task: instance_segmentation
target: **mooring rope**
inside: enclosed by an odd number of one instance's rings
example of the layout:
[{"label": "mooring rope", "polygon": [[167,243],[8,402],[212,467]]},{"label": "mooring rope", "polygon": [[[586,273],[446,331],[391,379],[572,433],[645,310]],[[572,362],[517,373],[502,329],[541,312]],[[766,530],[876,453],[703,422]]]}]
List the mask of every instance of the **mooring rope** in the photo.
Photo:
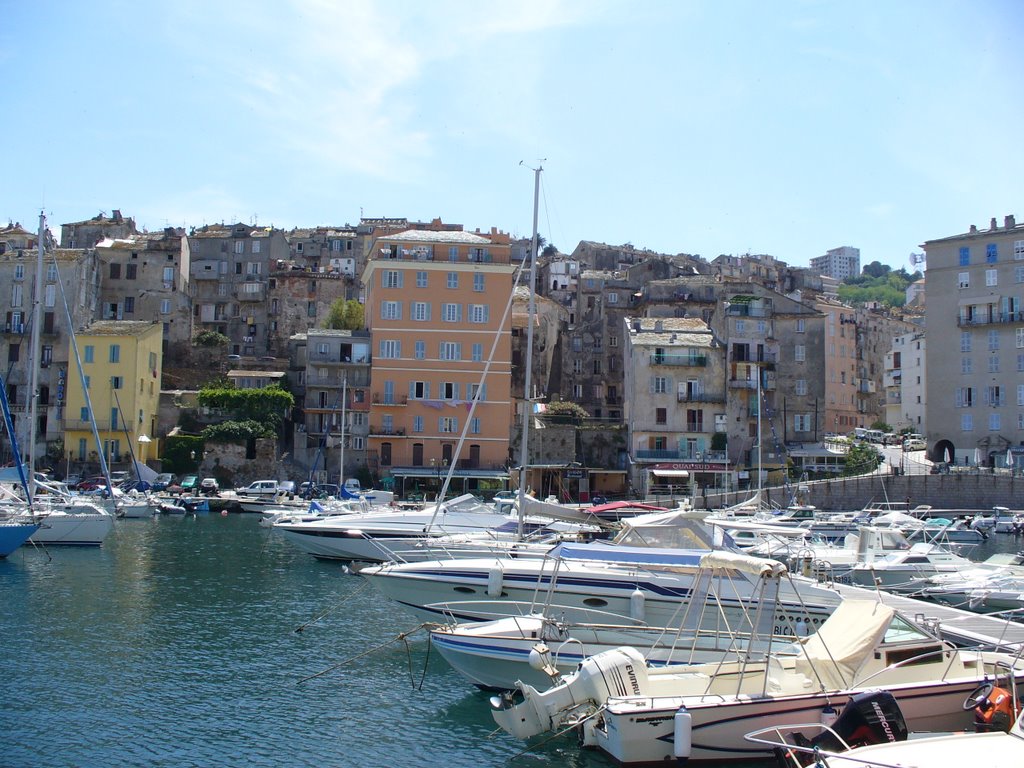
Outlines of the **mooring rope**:
[{"label": "mooring rope", "polygon": [[315,623],[346,603],[350,599],[364,590],[369,586],[369,582],[365,580],[360,586],[350,592],[337,603],[329,607],[305,623],[297,627],[293,632],[300,633],[307,627]]},{"label": "mooring rope", "polygon": [[442,626],[431,622],[425,622],[408,631],[401,633],[392,639],[371,648],[361,653],[346,659],[328,668],[321,671],[300,679],[295,685],[299,685],[303,683],[334,671],[346,665],[358,660],[392,644],[400,641],[406,644],[407,650],[408,648],[406,641],[408,637],[423,629],[438,626]]}]

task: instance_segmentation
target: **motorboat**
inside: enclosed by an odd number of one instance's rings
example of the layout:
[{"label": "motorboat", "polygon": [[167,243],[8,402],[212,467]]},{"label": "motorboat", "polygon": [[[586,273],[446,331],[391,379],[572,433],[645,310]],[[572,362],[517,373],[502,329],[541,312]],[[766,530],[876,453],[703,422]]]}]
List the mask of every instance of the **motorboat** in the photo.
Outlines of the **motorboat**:
[{"label": "motorboat", "polygon": [[[453,622],[484,621],[507,615],[530,615],[557,606],[556,615],[574,623],[592,621],[594,610],[631,618],[655,626],[672,626],[694,587],[703,557],[716,548],[702,522],[707,513],[682,510],[643,516],[623,521],[624,528],[613,540],[579,544],[562,543],[540,558],[490,557],[384,564],[359,570],[380,592],[394,600],[422,620]],[[823,618],[840,598],[831,590],[809,582],[801,588],[801,599]],[[780,634],[787,623],[780,619]]]},{"label": "motorboat", "polygon": [[940,574],[955,573],[973,568],[975,563],[938,544],[918,542],[907,549],[889,552],[879,557],[871,557],[852,566],[850,570],[850,577],[853,584],[870,588],[876,588],[901,593],[913,593],[918,591],[925,582]]},{"label": "motorboat", "polygon": [[1017,684],[1024,682],[1024,662],[1018,654],[957,649],[884,603],[870,600],[845,599],[818,631],[759,661],[736,660],[703,665],[648,666],[639,651],[626,646],[587,658],[577,671],[543,692],[524,683],[515,692],[491,698],[492,715],[500,728],[522,739],[575,726],[582,746],[598,748],[622,765],[661,763],[666,760],[732,763],[770,758],[770,748],[748,742],[743,736],[756,728],[781,728],[797,723],[817,721],[843,700],[868,690],[885,689],[895,697],[910,730],[955,730],[963,725],[965,698],[998,674],[1005,674]]},{"label": "motorboat", "polygon": [[947,733],[928,732],[911,734],[894,697],[886,691],[869,691],[851,698],[833,724],[807,723],[785,728],[762,728],[746,735],[746,740],[773,748],[781,763],[797,768],[813,765],[842,766],[846,768],[940,768],[972,762],[980,756],[993,768],[1014,768],[1024,764],[1024,713],[1013,704],[1018,700],[1016,685],[995,680],[984,684],[970,694],[963,703],[965,714],[974,709],[974,731]]},{"label": "motorboat", "polygon": [[[688,598],[680,601],[670,626],[649,623],[644,608],[645,595],[639,588],[631,595],[630,614],[622,615],[603,610],[563,606],[545,599],[543,610],[533,614],[504,616],[490,621],[444,624],[431,629],[431,642],[452,667],[476,686],[490,690],[510,690],[519,682],[545,687],[573,670],[588,657],[626,644],[641,651],[649,665],[676,663],[703,663],[741,656],[748,658],[765,653],[767,649],[808,633],[812,624],[799,619],[791,626],[784,625],[794,613],[799,616],[798,596],[793,592],[780,612],[766,612],[763,607],[787,601],[779,597],[779,587],[788,570],[781,563],[720,551],[702,555]],[[810,621],[823,622],[828,616],[828,606]],[[500,613],[508,607],[498,603],[493,609]]]},{"label": "motorboat", "polygon": [[[381,563],[400,560],[407,554],[415,556],[425,542],[457,534],[489,534],[504,526],[511,532],[511,523],[518,530],[518,517],[496,510],[469,493],[429,507],[410,510],[388,507],[375,507],[366,512],[348,515],[335,515],[316,520],[276,523],[272,527],[298,548],[318,558],[373,563]],[[586,515],[570,508],[562,508],[565,519],[586,519]]]}]

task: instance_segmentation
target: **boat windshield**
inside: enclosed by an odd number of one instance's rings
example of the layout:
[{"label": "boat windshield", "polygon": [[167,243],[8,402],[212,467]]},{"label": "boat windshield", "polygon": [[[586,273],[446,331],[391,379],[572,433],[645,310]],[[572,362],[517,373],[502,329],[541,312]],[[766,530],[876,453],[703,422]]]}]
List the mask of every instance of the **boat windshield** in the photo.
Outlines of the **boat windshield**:
[{"label": "boat windshield", "polygon": [[628,525],[615,539],[615,544],[627,546],[642,547],[672,548],[692,550],[709,550],[713,548],[710,536],[700,521],[682,516],[656,521],[652,520],[650,524],[642,524]]},{"label": "boat windshield", "polygon": [[884,636],[884,643],[890,643],[920,642],[934,639],[922,630],[896,613],[892,618]]}]

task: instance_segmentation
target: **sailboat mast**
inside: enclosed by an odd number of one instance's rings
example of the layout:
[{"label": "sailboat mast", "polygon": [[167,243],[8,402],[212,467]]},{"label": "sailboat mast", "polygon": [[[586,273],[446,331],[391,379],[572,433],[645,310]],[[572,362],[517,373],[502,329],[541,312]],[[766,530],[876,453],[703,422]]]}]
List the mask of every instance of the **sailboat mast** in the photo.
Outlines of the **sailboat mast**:
[{"label": "sailboat mast", "polygon": [[29,482],[34,493],[34,466],[37,423],[37,409],[39,385],[39,376],[41,367],[40,354],[41,332],[40,333],[41,311],[43,299],[43,274],[45,239],[45,214],[41,211],[39,217],[36,275],[34,288],[30,343],[29,367],[30,373],[28,438],[26,448],[28,455],[26,463],[29,473]]},{"label": "sailboat mast", "polygon": [[757,417],[757,490],[760,494],[762,483],[762,464],[763,460],[762,449],[762,428],[761,417],[762,413],[761,394],[761,370],[760,366],[756,366],[757,383],[756,383]]},{"label": "sailboat mast", "polygon": [[340,434],[341,434],[340,443],[339,474],[339,492],[344,487],[345,455],[345,438],[346,416],[347,394],[347,372],[343,374],[342,385],[342,392],[341,396],[342,400]]},{"label": "sailboat mast", "polygon": [[543,169],[541,165],[534,169],[535,177],[533,216],[533,228],[531,244],[531,255],[529,285],[529,299],[527,324],[527,347],[525,363],[524,394],[522,421],[522,440],[520,448],[520,469],[518,503],[519,507],[517,534],[519,538],[523,538],[528,454],[528,442],[529,424],[532,417],[532,364],[535,304],[536,267],[538,244],[538,220],[540,175]]}]

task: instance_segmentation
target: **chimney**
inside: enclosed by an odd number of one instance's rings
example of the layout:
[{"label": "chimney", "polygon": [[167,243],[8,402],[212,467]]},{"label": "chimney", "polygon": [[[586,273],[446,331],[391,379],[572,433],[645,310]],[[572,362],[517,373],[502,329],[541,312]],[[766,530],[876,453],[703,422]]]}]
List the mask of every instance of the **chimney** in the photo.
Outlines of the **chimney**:
[{"label": "chimney", "polygon": [[975,234],[977,233],[977,229],[976,225],[972,224],[973,225],[970,225],[969,233],[971,234]]},{"label": "chimney", "polygon": [[995,217],[990,218],[990,231],[995,231],[997,228],[997,222]]},{"label": "chimney", "polygon": [[1008,215],[1004,217],[1004,228],[1010,230],[1015,228],[1016,224],[1014,215]]},{"label": "chimney", "polygon": [[664,331],[664,325],[661,319],[656,320],[654,325],[654,329],[656,333],[660,333]]}]

